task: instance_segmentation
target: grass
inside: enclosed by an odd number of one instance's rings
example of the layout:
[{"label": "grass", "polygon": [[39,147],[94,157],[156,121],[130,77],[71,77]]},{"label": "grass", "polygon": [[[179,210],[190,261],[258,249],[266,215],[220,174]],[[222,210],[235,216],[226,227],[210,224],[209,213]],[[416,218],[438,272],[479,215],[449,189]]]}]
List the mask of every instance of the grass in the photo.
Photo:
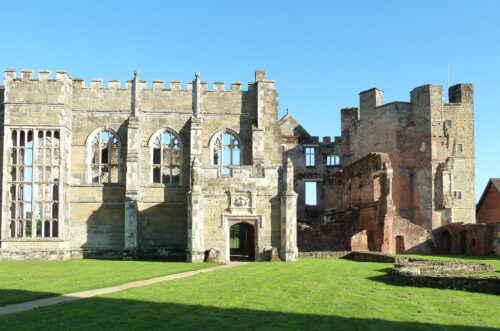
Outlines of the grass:
[{"label": "grass", "polygon": [[462,291],[392,285],[386,274],[392,264],[378,263],[363,263],[340,259],[302,259],[296,263],[253,263],[219,271],[114,293],[108,295],[56,305],[18,314],[0,316],[0,325],[6,329],[148,329],[198,329],[208,330],[233,329],[249,330],[264,329],[289,330],[326,329],[384,330],[419,329],[452,330],[461,329],[494,329],[500,327],[500,296]]},{"label": "grass", "polygon": [[132,281],[147,279],[177,273],[199,269],[215,265],[216,263],[192,264],[171,260],[135,261],[86,260],[79,260],[44,262],[22,261],[0,261],[0,306],[14,303],[23,302],[45,297],[117,285]]}]

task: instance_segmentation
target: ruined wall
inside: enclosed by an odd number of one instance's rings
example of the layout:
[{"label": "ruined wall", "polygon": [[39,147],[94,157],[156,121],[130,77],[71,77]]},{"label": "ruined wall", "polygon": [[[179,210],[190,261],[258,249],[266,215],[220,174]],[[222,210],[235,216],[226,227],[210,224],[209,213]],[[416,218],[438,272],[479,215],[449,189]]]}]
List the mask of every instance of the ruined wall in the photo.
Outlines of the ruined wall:
[{"label": "ruined wall", "polygon": [[451,222],[474,222],[474,157],[473,134],[473,93],[471,84],[460,84],[449,88],[450,104],[443,104],[442,87],[435,85],[425,85],[412,90],[410,103],[398,102],[382,105],[382,90],[376,89],[360,92],[360,108],[341,109],[342,131],[342,164],[347,165],[371,152],[383,152],[389,154],[394,171],[394,180],[392,184],[393,197],[397,215],[429,230]]},{"label": "ruined wall", "polygon": [[381,153],[372,153],[346,167],[328,179],[328,199],[324,208],[332,210],[333,221],[318,228],[302,227],[299,233],[299,249],[303,251],[326,250],[354,250],[377,251],[389,253],[395,253],[397,249],[396,237],[401,236],[403,241],[403,252],[430,252],[431,246],[429,246],[430,236],[426,230],[394,214],[394,203],[392,197],[392,189],[393,173],[389,155]]},{"label": "ruined wall", "polygon": [[485,255],[489,254],[500,255],[499,245],[500,231],[500,222],[494,222],[490,223],[481,223],[475,224],[457,223],[449,224],[433,231],[433,240],[439,253],[446,254],[458,254]]},{"label": "ruined wall", "polygon": [[[318,137],[310,136],[308,132],[293,118],[288,110],[287,114],[279,121],[282,138],[282,151],[284,154],[284,158],[289,158],[294,166],[294,186],[295,190],[298,194],[297,207],[297,212],[298,222],[311,225],[318,226],[324,223],[325,217],[329,218],[329,211],[325,211],[325,199],[328,195],[328,188],[323,180],[338,171],[341,166],[340,161],[336,164],[328,164],[328,157],[334,156],[339,157],[340,153],[339,148],[339,143],[340,137],[336,137],[333,142],[330,137],[323,137],[321,142]],[[316,182],[316,205],[310,205],[306,204],[306,191],[305,187],[307,182]],[[306,163],[306,149],[314,148],[314,166],[308,166]]]}]

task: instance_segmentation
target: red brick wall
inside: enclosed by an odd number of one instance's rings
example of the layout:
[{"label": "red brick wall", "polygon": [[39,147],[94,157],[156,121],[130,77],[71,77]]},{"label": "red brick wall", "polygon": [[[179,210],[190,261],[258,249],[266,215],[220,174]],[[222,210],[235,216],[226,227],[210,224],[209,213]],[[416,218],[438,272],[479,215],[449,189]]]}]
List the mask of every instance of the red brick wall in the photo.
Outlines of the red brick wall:
[{"label": "red brick wall", "polygon": [[[492,254],[499,255],[500,253],[497,246],[499,239],[500,222],[491,222],[486,224],[485,223],[471,224],[456,223],[441,227],[433,232],[434,241],[438,252],[448,254],[458,254],[481,255]],[[443,233],[449,233],[450,241],[448,247],[445,247],[446,243]]]},{"label": "red brick wall", "polygon": [[392,197],[392,191],[393,169],[388,155],[383,153],[371,153],[366,156],[344,168],[323,183],[329,187],[324,191],[327,195],[324,208],[333,210],[333,222],[317,227],[299,226],[298,237],[298,245],[300,251],[329,250],[348,250],[379,251],[389,253],[396,253],[396,236],[403,236],[405,251],[415,253],[431,252],[430,235],[426,229],[412,223],[408,220],[395,215],[394,203]]},{"label": "red brick wall", "polygon": [[486,223],[500,221],[500,194],[492,184],[490,186],[477,212],[477,219],[478,223]]}]

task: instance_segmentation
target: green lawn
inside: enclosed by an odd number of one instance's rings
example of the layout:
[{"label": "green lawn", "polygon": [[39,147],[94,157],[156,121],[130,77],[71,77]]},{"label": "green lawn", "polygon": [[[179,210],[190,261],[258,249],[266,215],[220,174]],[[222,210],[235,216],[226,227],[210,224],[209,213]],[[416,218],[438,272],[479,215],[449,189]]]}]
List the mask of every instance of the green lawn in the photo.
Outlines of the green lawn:
[{"label": "green lawn", "polygon": [[338,329],[375,330],[426,329],[446,330],[467,329],[494,329],[500,327],[500,296],[462,291],[421,288],[393,285],[385,274],[392,264],[356,262],[342,259],[302,259],[296,263],[253,263],[186,278],[128,290],[89,299],[66,303],[18,314],[0,316],[0,326],[5,329],[159,329],[193,329],[200,330],[241,329],[245,330],[268,329],[295,330]]},{"label": "green lawn", "polygon": [[28,301],[44,297],[112,286],[132,281],[147,279],[177,273],[199,269],[214,265],[216,263],[193,264],[170,260],[142,261],[117,261],[85,259],[81,260],[37,262],[0,261],[0,306],[15,303]]}]

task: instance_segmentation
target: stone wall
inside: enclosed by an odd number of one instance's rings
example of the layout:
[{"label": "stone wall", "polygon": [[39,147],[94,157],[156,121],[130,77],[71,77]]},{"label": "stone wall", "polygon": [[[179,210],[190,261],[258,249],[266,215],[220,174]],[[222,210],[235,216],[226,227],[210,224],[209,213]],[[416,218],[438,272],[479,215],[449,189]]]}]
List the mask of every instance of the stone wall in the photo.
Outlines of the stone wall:
[{"label": "stone wall", "polygon": [[433,239],[438,252],[444,254],[458,254],[485,255],[489,254],[500,255],[500,222],[492,222],[488,223],[467,224],[459,223],[449,224],[433,231]]},{"label": "stone wall", "polygon": [[[318,137],[312,136],[294,119],[289,110],[287,110],[287,114],[279,121],[282,138],[282,146],[284,157],[290,159],[294,167],[294,188],[298,195],[297,204],[297,218],[299,223],[314,226],[319,226],[325,222],[325,217],[329,217],[330,213],[325,208],[325,200],[328,195],[328,187],[324,179],[337,172],[341,167],[341,163],[333,164],[328,164],[328,158],[334,156],[339,157],[340,153],[339,148],[339,141],[340,137],[335,137],[333,141],[330,137],[323,137],[321,141]],[[306,183],[314,182],[316,186],[316,204],[312,205],[306,204]],[[311,148],[314,152],[314,157],[308,161],[312,161],[313,165],[308,166],[306,150]]]},{"label": "stone wall", "polygon": [[[57,198],[59,209],[53,209],[54,229],[49,235],[38,235],[39,227],[28,224],[39,217],[37,213],[27,214],[20,220],[13,220],[9,202],[2,201],[1,250],[5,253],[20,249],[50,249],[83,250],[83,256],[136,258],[141,255],[159,255],[186,254],[189,261],[202,262],[206,251],[212,248],[218,251],[221,261],[229,260],[229,226],[239,222],[246,222],[254,226],[256,258],[260,252],[275,247],[284,253],[282,259],[292,261],[296,259],[296,210],[293,183],[293,166],[284,166],[277,109],[277,92],[273,81],[266,79],[264,71],[256,71],[256,79],[244,91],[240,82],[233,82],[228,90],[221,82],[214,83],[213,90],[196,75],[194,80],[183,84],[172,80],[168,88],[163,81],[153,81],[153,87],[148,89],[146,81],[140,80],[138,71],[123,87],[119,80],[110,80],[105,88],[101,79],[92,79],[89,86],[81,79],[73,79],[65,71],[58,71],[54,80],[50,71],[40,71],[36,79],[33,70],[22,70],[19,78],[15,70],[7,70],[0,95],[6,99],[2,103],[2,122],[9,133],[19,129],[23,136],[28,131],[49,128],[58,134],[58,158],[50,166],[58,172],[51,180],[58,185]],[[170,169],[162,168],[160,178],[167,178],[167,182],[154,182],[154,140],[166,131],[175,139],[179,157],[170,182]],[[104,132],[115,138],[118,151],[113,164],[101,168],[112,180],[96,180],[91,164],[99,153],[110,155],[111,144],[98,153],[92,152],[93,139]],[[216,139],[227,133],[234,137],[238,151],[231,154],[231,163],[218,164],[214,155]],[[2,139],[3,157],[11,157],[12,140]],[[3,164],[3,186],[11,182],[9,165]],[[38,233],[25,233],[26,226]],[[170,159],[172,154],[162,154],[162,159]],[[8,192],[4,189],[1,197],[6,197]],[[8,196],[17,199],[17,192]],[[39,162],[37,155],[33,162]]]},{"label": "stone wall", "polygon": [[[343,168],[337,173],[328,178],[328,199],[325,203],[325,208],[332,210],[333,221],[318,227],[303,226],[299,228],[298,238],[300,251],[335,250],[352,250],[379,251],[389,253],[402,253],[406,252],[423,253],[430,252],[432,248],[430,244],[430,235],[427,230],[414,224],[394,214],[394,206],[392,196],[392,176],[393,172],[389,156],[382,153],[373,153]],[[401,240],[400,247],[397,247],[397,240]]]},{"label": "stone wall", "polygon": [[[492,265],[481,263],[476,263],[456,261],[439,261],[409,258],[396,258],[396,262],[393,269],[389,273],[391,280],[414,286],[464,290],[495,294],[500,294],[500,277],[494,276],[494,270]],[[477,276],[490,273],[493,276]]]},{"label": "stone wall", "polygon": [[395,102],[382,105],[382,90],[373,89],[360,93],[360,108],[347,108],[342,110],[342,166],[347,165],[371,152],[383,152],[389,155],[394,171],[392,186],[394,203],[396,214],[430,231],[451,222],[473,223],[475,206],[474,193],[473,89],[471,84],[459,84],[449,88],[449,105],[443,102],[442,86],[426,85],[414,89],[411,93],[411,102]]}]

